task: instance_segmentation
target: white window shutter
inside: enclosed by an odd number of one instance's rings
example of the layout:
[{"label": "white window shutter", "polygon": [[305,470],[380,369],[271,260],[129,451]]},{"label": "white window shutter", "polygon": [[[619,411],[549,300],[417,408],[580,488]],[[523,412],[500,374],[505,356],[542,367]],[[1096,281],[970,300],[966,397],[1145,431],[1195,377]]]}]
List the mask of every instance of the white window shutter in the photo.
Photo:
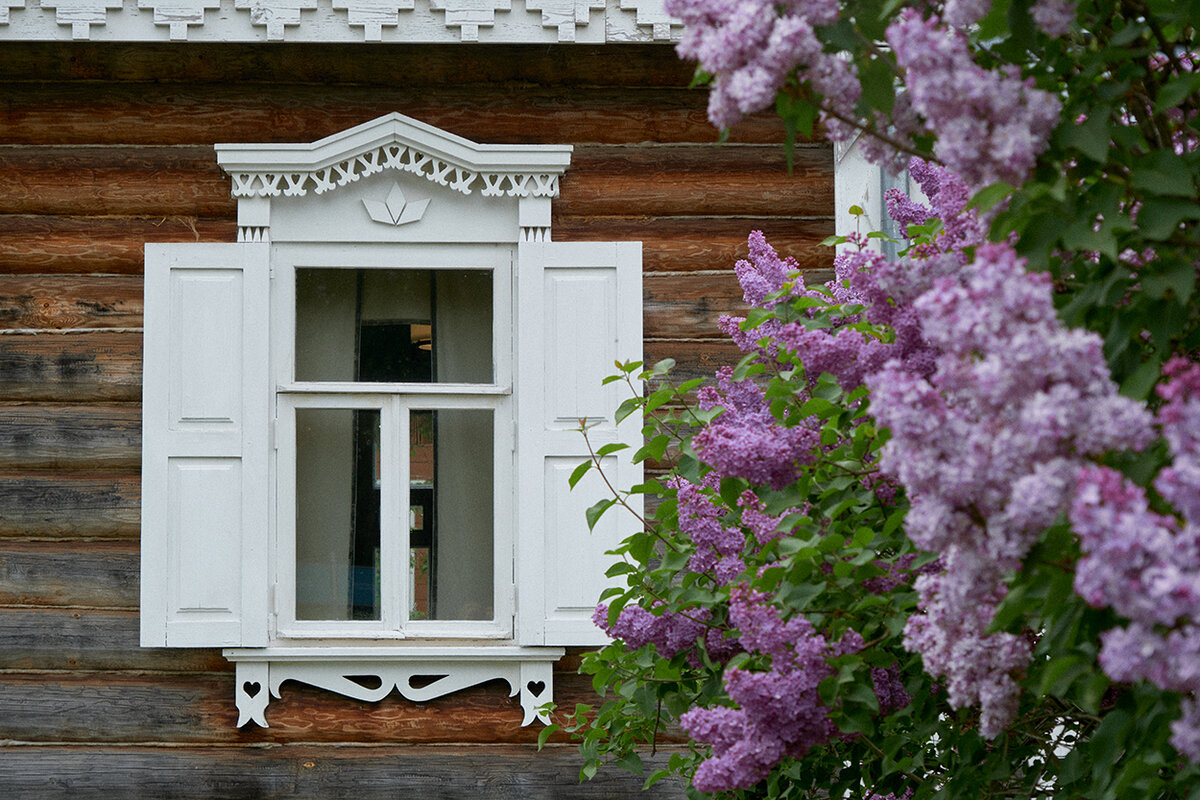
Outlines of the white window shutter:
[{"label": "white window shutter", "polygon": [[262,243],[221,244],[148,244],[145,251],[145,287],[141,567],[142,571],[141,644],[145,646],[197,647],[267,645],[268,546],[270,399],[268,365],[269,244]]},{"label": "white window shutter", "polygon": [[636,415],[617,426],[613,414],[629,389],[621,383],[602,385],[602,378],[617,371],[613,362],[642,359],[641,243],[575,243],[527,242],[519,244],[517,276],[518,294],[516,394],[518,425],[517,525],[518,638],[522,645],[599,645],[608,640],[590,619],[602,589],[614,583],[603,574],[615,558],[604,553],[641,526],[635,517],[621,508],[610,509],[592,531],[588,529],[584,509],[610,494],[594,470],[571,491],[567,479],[578,464],[587,459],[587,448],[578,426],[585,417],[593,449],[620,440],[632,447],[604,459],[606,475],[615,487],[626,488],[642,480],[642,468],[629,459],[639,445],[641,422]]}]

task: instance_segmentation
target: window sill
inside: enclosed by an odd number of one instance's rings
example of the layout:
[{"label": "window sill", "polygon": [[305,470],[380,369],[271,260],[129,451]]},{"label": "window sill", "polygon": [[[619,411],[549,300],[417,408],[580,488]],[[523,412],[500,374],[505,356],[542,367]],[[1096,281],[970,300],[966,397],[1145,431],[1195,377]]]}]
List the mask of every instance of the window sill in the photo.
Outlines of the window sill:
[{"label": "window sill", "polygon": [[489,643],[442,645],[428,644],[400,646],[390,643],[382,645],[306,645],[225,649],[223,655],[236,665],[236,704],[239,711],[238,728],[252,722],[268,728],[265,711],[271,697],[280,698],[280,684],[291,679],[362,701],[377,702],[395,690],[410,701],[423,702],[491,680],[502,679],[509,683],[511,697],[519,694],[524,716],[521,726],[529,725],[536,719],[546,725],[550,719],[538,709],[553,700],[552,665],[565,654],[564,648],[503,645]]}]

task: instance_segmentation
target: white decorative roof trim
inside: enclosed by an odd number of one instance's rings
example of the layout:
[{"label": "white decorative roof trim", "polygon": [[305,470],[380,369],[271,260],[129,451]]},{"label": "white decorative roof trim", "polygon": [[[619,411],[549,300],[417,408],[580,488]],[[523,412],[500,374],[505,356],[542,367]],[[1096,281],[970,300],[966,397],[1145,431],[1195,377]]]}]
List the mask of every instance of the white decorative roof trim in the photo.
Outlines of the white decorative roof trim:
[{"label": "white decorative roof trim", "polygon": [[478,187],[484,197],[557,197],[560,177],[569,164],[572,147],[556,145],[502,145],[478,144],[399,114],[394,113],[310,144],[216,144],[219,165],[231,176],[233,197],[293,197],[324,193],[389,169],[407,172],[467,195]]},{"label": "white decorative roof trim", "polygon": [[10,9],[24,9],[24,0],[0,0],[0,25],[7,25],[9,22]]},{"label": "white decorative roof trim", "polygon": [[682,24],[664,13],[661,0],[431,0],[233,0],[141,0],[126,3],[121,0],[0,0],[0,41],[91,40],[113,42],[191,41],[221,43],[276,41],[306,43],[379,41],[397,43],[437,43],[462,41],[541,44],[568,42],[592,44],[678,40]]}]

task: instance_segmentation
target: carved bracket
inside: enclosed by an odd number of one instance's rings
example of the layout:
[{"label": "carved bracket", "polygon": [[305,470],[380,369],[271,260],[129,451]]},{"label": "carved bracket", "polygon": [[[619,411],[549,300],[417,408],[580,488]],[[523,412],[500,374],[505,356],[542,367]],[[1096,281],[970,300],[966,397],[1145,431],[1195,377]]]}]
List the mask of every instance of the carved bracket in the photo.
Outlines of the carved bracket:
[{"label": "carved bracket", "polygon": [[355,659],[338,652],[322,652],[317,648],[293,648],[285,650],[226,650],[225,656],[236,663],[235,702],[239,712],[238,728],[250,722],[268,728],[265,713],[271,697],[279,698],[282,683],[293,680],[366,702],[378,702],[395,690],[408,700],[421,703],[498,678],[509,683],[510,696],[518,696],[524,713],[522,727],[536,720],[548,725],[550,719],[538,709],[553,701],[553,663],[564,654],[560,648],[473,648],[465,648],[440,656],[430,648],[392,648],[361,651]]}]

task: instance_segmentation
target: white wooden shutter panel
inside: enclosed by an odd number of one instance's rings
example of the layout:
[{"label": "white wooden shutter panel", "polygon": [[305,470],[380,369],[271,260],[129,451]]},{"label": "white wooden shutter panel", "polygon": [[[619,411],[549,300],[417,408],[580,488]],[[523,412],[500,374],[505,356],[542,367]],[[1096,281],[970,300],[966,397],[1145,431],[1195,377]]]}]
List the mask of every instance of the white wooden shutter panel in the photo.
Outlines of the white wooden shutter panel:
[{"label": "white wooden shutter panel", "polygon": [[145,252],[145,285],[141,573],[141,642],[143,646],[199,647],[267,645],[267,549],[269,496],[268,465],[271,398],[268,370],[269,245],[262,243],[222,244],[147,244]]},{"label": "white wooden shutter panel", "polygon": [[613,415],[628,389],[618,382],[603,387],[602,378],[615,372],[614,362],[642,359],[641,243],[520,243],[518,253],[517,364],[516,377],[518,472],[518,626],[521,645],[594,645],[608,640],[590,620],[601,591],[613,582],[603,574],[615,558],[604,554],[640,526],[635,518],[622,509],[612,508],[590,532],[584,510],[608,493],[594,470],[571,491],[567,479],[578,464],[587,458],[587,446],[578,430],[581,418],[587,418],[592,448],[623,440],[632,447],[604,459],[606,474],[614,486],[626,488],[642,480],[642,469],[629,460],[640,439],[640,420],[635,417],[617,426]]}]

